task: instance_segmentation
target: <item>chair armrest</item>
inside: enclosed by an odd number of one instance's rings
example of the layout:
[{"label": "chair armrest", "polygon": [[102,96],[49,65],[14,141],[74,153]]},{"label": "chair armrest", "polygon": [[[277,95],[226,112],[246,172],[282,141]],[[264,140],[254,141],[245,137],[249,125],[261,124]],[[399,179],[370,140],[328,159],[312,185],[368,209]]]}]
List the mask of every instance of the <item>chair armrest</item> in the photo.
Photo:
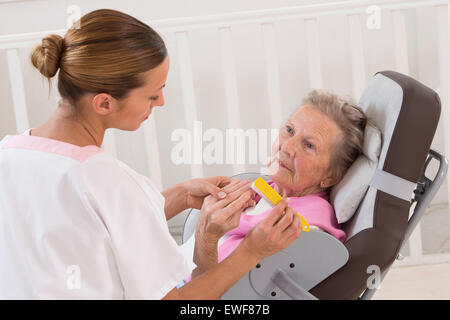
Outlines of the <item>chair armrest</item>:
[{"label": "chair armrest", "polygon": [[300,286],[293,280],[289,277],[287,273],[280,269],[277,269],[271,278],[272,282],[287,295],[294,300],[319,300],[315,296],[311,294]]}]

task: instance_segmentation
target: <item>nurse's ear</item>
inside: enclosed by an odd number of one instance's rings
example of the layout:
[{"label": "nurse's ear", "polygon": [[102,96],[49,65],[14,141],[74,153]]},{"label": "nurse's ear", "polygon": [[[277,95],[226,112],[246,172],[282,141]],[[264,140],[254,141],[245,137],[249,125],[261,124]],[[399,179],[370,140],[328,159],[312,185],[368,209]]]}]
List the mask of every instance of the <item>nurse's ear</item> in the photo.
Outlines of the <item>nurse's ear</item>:
[{"label": "nurse's ear", "polygon": [[94,109],[95,112],[102,115],[106,115],[114,111],[114,107],[117,103],[116,99],[114,98],[110,95],[106,93],[100,93],[98,94],[94,94],[92,100],[91,104]]}]

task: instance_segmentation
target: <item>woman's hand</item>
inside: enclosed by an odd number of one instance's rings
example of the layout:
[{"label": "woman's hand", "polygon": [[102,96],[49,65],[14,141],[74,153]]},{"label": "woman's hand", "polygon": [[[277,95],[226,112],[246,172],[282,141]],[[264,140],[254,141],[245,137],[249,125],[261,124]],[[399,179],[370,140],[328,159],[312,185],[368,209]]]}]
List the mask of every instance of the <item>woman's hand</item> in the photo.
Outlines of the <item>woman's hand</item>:
[{"label": "woman's hand", "polygon": [[217,241],[227,232],[239,226],[240,218],[242,213],[246,208],[255,204],[253,198],[254,194],[249,180],[239,181],[240,180],[235,180],[222,189],[227,194],[226,198],[219,200],[211,196],[206,197],[201,208],[199,220],[196,231],[196,241],[200,240],[215,243],[217,247]]},{"label": "woman's hand", "polygon": [[248,180],[241,182],[238,180],[234,180],[222,189],[227,195],[226,198],[219,200],[211,195],[205,197],[201,210],[199,219],[196,230],[195,236],[194,261],[198,266],[192,274],[193,278],[217,265],[217,244],[220,237],[230,230],[236,228],[239,224],[241,214],[245,208],[255,204],[252,191]]},{"label": "woman's hand", "polygon": [[249,232],[247,234],[241,244],[247,248],[248,252],[255,256],[260,260],[274,254],[279,251],[284,249],[291,244],[294,240],[298,238],[301,232],[301,221],[297,214],[288,204],[287,200],[283,199],[272,211],[267,218],[258,224]]},{"label": "woman's hand", "polygon": [[224,198],[228,195],[221,189],[233,181],[234,180],[230,178],[225,176],[215,176],[215,177],[200,179],[192,179],[184,182],[183,185],[186,190],[186,194],[185,198],[186,208],[192,208],[199,209],[202,207],[204,200],[206,196],[211,195],[215,198],[219,200]]},{"label": "woman's hand", "polygon": [[167,221],[182,211],[191,208],[199,209],[202,207],[205,197],[209,195],[219,200],[226,198],[228,189],[221,189],[229,184],[234,180],[224,176],[217,176],[215,177],[200,179],[192,179],[178,184],[162,192],[165,199],[165,205],[164,209]]}]

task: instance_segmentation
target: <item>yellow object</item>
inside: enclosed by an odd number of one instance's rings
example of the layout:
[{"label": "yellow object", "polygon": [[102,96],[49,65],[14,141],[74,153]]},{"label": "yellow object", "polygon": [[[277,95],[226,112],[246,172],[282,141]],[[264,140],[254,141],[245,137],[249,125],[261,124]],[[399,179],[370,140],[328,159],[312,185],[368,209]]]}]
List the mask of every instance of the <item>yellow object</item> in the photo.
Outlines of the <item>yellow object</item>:
[{"label": "yellow object", "polygon": [[[282,199],[281,195],[279,195],[265,180],[260,177],[254,181],[253,185],[260,191],[260,195],[264,195],[264,197],[276,206]],[[304,231],[308,232],[310,231],[310,227],[306,220],[297,212],[296,212],[300,219],[301,219],[302,229]]]}]

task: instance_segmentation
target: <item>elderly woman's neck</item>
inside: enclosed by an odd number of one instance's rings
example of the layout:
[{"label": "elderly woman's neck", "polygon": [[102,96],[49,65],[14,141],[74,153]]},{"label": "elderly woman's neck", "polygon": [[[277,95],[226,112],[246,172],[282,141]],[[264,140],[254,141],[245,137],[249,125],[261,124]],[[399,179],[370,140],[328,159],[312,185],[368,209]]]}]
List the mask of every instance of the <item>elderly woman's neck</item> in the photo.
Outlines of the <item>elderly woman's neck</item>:
[{"label": "elderly woman's neck", "polygon": [[300,191],[294,190],[291,188],[281,185],[280,185],[275,182],[274,189],[283,197],[300,197],[321,192],[325,190],[318,185],[319,186],[312,186],[304,189]]}]

